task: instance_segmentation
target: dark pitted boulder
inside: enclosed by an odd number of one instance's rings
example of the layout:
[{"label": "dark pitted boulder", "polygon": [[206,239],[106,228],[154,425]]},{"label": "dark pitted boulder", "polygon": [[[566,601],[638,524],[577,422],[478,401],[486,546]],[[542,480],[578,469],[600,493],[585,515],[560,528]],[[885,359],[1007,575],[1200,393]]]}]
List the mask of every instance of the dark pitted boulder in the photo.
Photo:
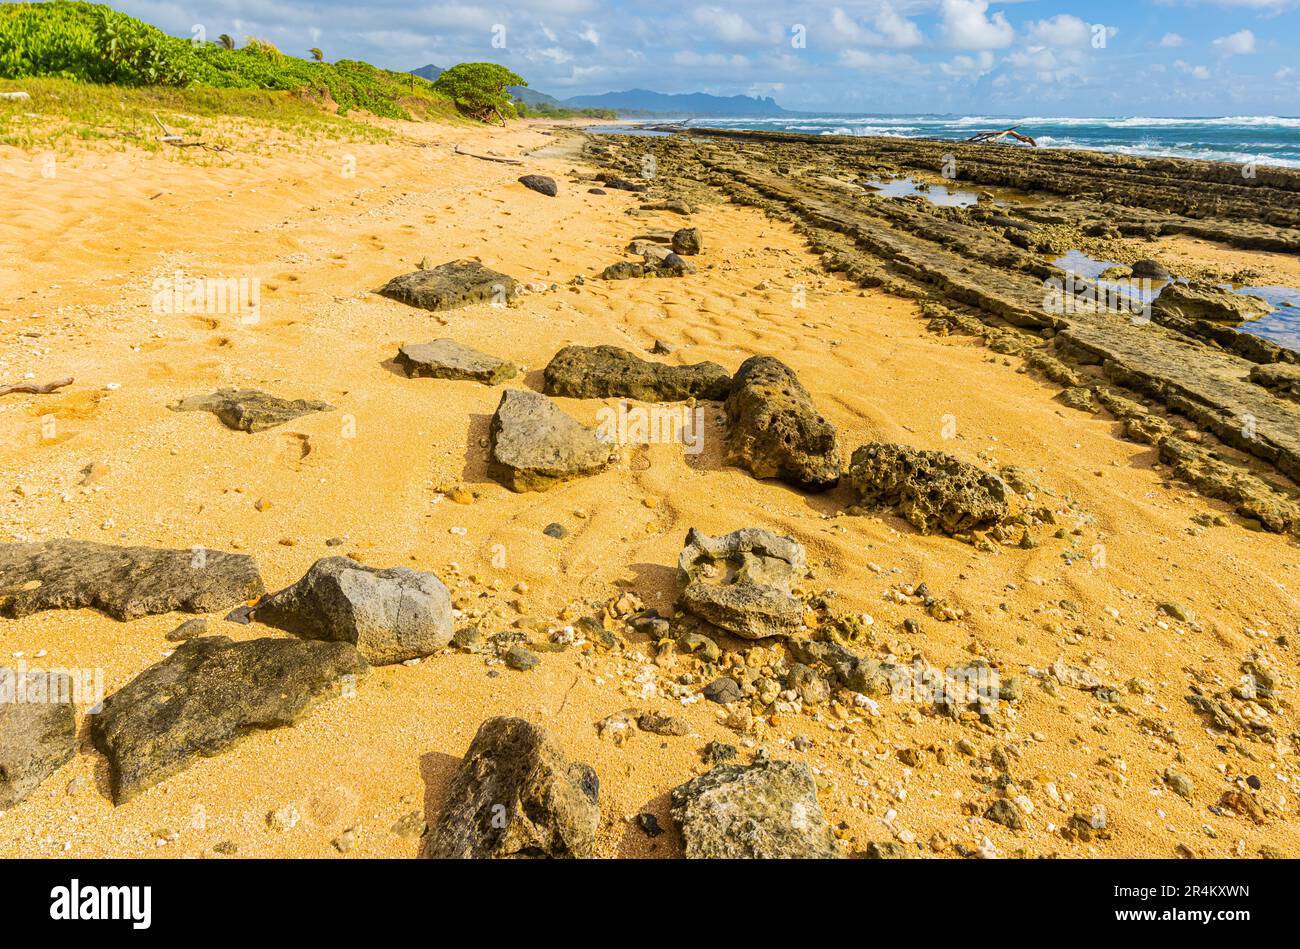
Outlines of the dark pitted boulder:
[{"label": "dark pitted boulder", "polygon": [[409,378],[421,377],[476,381],[488,385],[495,385],[517,376],[518,369],[511,363],[443,337],[430,343],[402,345],[395,360]]},{"label": "dark pitted boulder", "polygon": [[645,264],[626,261],[620,261],[605,268],[602,272],[601,277],[606,280],[616,280],[638,278],[647,276],[648,272]]},{"label": "dark pitted boulder", "polygon": [[1186,319],[1237,324],[1267,315],[1273,311],[1271,305],[1261,298],[1235,293],[1229,290],[1209,285],[1172,283],[1163,289],[1152,305],[1152,319],[1159,323],[1163,316],[1179,317]]},{"label": "dark pitted boulder", "polygon": [[898,444],[870,443],[854,451],[848,473],[849,481],[866,505],[890,507],[923,533],[939,530],[949,535],[992,527],[1008,516],[1008,489],[1001,478],[943,452],[917,449]]},{"label": "dark pitted boulder", "polygon": [[0,615],[17,619],[43,610],[94,608],[122,621],[172,611],[203,613],[223,609],[261,595],[266,591],[255,561],[250,556],[196,548],[185,550],[139,547],[124,547],[64,539],[39,542],[0,544]]},{"label": "dark pitted boulder", "polygon": [[602,182],[606,188],[634,192],[643,192],[647,189],[645,185],[637,184],[618,177],[606,177]]},{"label": "dark pitted boulder", "polygon": [[617,447],[601,439],[596,429],[585,427],[564,413],[552,400],[541,394],[526,390],[509,389],[504,392],[491,422],[489,468],[494,478],[516,492],[545,491],[566,480],[597,473],[607,467],[617,456]]},{"label": "dark pitted boulder", "polygon": [[486,267],[478,261],[465,259],[446,263],[430,269],[421,270],[394,278],[377,292],[382,295],[410,305],[433,311],[454,309],[482,302],[499,302],[504,304],[519,294],[520,286],[514,278]]},{"label": "dark pitted boulder", "polygon": [[1131,268],[1131,277],[1159,281],[1167,281],[1172,279],[1172,275],[1162,264],[1152,259],[1143,259],[1135,262]]},{"label": "dark pitted boulder", "polygon": [[681,228],[674,232],[671,241],[672,250],[682,256],[697,255],[702,251],[702,238],[698,228]]},{"label": "dark pitted boulder", "polygon": [[725,410],[731,427],[728,437],[728,462],[749,470],[756,478],[778,478],[807,490],[823,490],[835,486],[840,476],[841,460],[834,427],[819,414],[809,395],[792,370],[776,359],[768,356],[757,356],[746,359],[734,377]]},{"label": "dark pitted boulder", "polygon": [[198,395],[185,398],[170,406],[173,411],[206,411],[216,415],[225,426],[233,430],[254,433],[273,428],[308,414],[333,410],[334,406],[322,401],[297,399],[287,400],[258,390],[225,388],[206,395]]},{"label": "dark pitted boulder", "polygon": [[64,673],[0,667],[0,812],[23,800],[47,778],[74,756],[76,745],[74,706],[75,695],[71,678]]},{"label": "dark pitted boulder", "polygon": [[816,783],[807,764],[785,761],[764,761],[747,766],[723,764],[671,791],[671,816],[682,832],[687,859],[833,859],[842,856],[831,827],[825,819],[816,795]]},{"label": "dark pitted boulder", "polygon": [[314,703],[339,688],[344,677],[364,674],[369,667],[354,647],[346,643],[267,638],[236,643],[221,635],[185,641],[170,657],[150,667],[105,700],[102,712],[92,717],[91,734],[95,747],[108,758],[113,802],[120,804],[193,763],[195,758],[215,756],[252,731],[293,725]]},{"label": "dark pitted boulder", "polygon": [[804,607],[792,596],[792,586],[807,570],[804,548],[793,539],[779,536],[763,529],[744,528],[715,539],[691,527],[679,558],[677,574],[677,602],[682,608],[714,625],[748,639],[755,639],[794,633],[803,626]]},{"label": "dark pitted boulder", "polygon": [[560,350],[552,359],[544,371],[545,391],[548,395],[577,398],[628,398],[649,402],[683,401],[691,398],[720,401],[726,398],[731,384],[731,377],[723,367],[711,361],[685,366],[678,366],[646,361],[619,347],[604,345],[589,347],[573,345]]},{"label": "dark pitted boulder", "polygon": [[519,718],[497,717],[483,722],[452,780],[441,817],[430,834],[424,855],[434,859],[501,858],[589,858],[593,856],[600,819],[597,776],[589,765],[569,761],[543,729]]},{"label": "dark pitted boulder", "polygon": [[254,608],[255,621],[307,638],[352,643],[371,665],[391,664],[429,655],[448,645],[454,635],[450,592],[436,575],[403,567],[379,569],[362,565],[345,556],[319,559],[301,580],[286,589],[262,598]]},{"label": "dark pitted boulder", "polygon": [[554,197],[558,194],[557,184],[553,178],[536,174],[529,174],[518,178],[519,182],[529,189],[544,195]]}]

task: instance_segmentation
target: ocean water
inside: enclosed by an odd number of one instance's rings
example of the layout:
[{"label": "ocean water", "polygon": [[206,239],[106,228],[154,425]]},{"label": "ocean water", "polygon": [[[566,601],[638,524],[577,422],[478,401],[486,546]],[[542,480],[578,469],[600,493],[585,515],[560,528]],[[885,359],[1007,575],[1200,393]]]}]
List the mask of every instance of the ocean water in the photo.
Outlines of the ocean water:
[{"label": "ocean water", "polygon": [[680,125],[782,131],[817,134],[943,138],[961,140],[981,131],[1014,127],[1035,138],[1040,147],[1084,149],[1153,157],[1177,157],[1300,168],[1300,117],[1250,116],[1192,118],[1127,117],[1119,118],[1085,118],[1030,116],[878,115],[809,115],[769,117],[698,117],[681,120]]}]

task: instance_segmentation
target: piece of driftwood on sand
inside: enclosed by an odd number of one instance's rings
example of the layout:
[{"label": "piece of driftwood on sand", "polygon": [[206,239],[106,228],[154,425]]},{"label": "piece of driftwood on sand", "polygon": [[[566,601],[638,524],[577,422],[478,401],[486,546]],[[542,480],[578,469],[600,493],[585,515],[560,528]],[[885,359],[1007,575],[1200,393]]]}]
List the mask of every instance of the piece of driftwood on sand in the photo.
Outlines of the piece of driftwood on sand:
[{"label": "piece of driftwood on sand", "polygon": [[0,385],[0,396],[15,393],[38,394],[48,394],[72,384],[74,380],[71,376],[63,379],[45,383],[20,383],[4,385]]},{"label": "piece of driftwood on sand", "polygon": [[476,154],[464,151],[458,145],[454,147],[454,154],[475,158],[481,160],[512,165],[521,165],[525,163],[521,160],[494,156]]}]

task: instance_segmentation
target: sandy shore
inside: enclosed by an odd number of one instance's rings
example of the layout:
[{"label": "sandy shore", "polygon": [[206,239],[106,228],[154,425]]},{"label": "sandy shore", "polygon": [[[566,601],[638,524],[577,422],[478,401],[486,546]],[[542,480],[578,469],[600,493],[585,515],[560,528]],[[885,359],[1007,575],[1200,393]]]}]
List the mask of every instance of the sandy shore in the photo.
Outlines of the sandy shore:
[{"label": "sandy shore", "polygon": [[[901,701],[844,721],[824,707],[741,736],[718,721],[717,706],[644,696],[645,668],[666,679],[691,667],[657,668],[650,643],[634,642],[635,657],[548,652],[525,674],[458,652],[374,670],[351,699],[331,699],[294,727],[256,734],[116,808],[106,796],[106,764],[85,739],[76,758],[0,819],[0,856],[213,856],[224,842],[246,856],[339,856],[330,841],[355,828],[354,855],[413,857],[419,841],[397,825],[407,814],[434,821],[453,769],[484,718],[509,713],[545,724],[572,758],[590,763],[601,777],[602,856],[679,855],[675,831],[650,839],[628,818],[649,810],[668,828],[667,792],[704,769],[698,750],[713,739],[811,764],[822,804],[850,854],[895,839],[915,854],[953,856],[989,838],[1002,855],[1256,856],[1263,845],[1300,857],[1292,734],[1300,554],[1290,539],[1207,522],[1229,510],[1154,471],[1155,451],[1117,438],[1115,421],[1065,409],[1052,387],[968,337],[931,335],[916,303],[828,274],[797,232],[754,207],[704,203],[689,220],[705,235],[698,273],[678,279],[606,282],[595,278],[639,229],[683,224],[668,211],[629,216],[636,194],[589,195],[577,139],[529,126],[494,131],[416,125],[384,144],[288,145],[200,166],[164,155],[86,150],[60,159],[56,177],[42,178],[36,156],[0,151],[20,187],[0,191],[0,254],[18,265],[0,272],[0,382],[75,376],[66,391],[0,398],[0,540],[72,537],[112,543],[235,549],[254,554],[272,590],[296,581],[318,557],[344,552],[372,566],[406,565],[439,573],[492,633],[525,618],[546,622],[628,592],[670,614],[676,559],[686,531],[767,527],[805,544],[816,590],[833,589],[843,610],[872,616],[878,652],[946,667],[986,654],[1020,676],[1060,660],[1089,667],[1126,693],[1118,704],[1028,678],[1024,697],[996,730],[933,716]],[[473,383],[404,378],[385,365],[400,345],[445,336],[513,361],[526,372],[510,384],[540,389],[540,370],[562,345],[610,343],[643,354],[659,338],[678,347],[667,362],[717,361],[731,371],[752,354],[775,354],[794,368],[848,451],[871,439],[945,450],[984,467],[1032,468],[1066,536],[985,553],[944,536],[920,536],[895,516],[847,516],[848,487],[812,497],[723,465],[719,406],[709,406],[705,451],[691,458],[673,444],[633,451],[619,468],[539,494],[514,494],[487,477],[484,440],[500,391]],[[171,651],[164,635],[187,616],[164,615],[123,623],[87,610],[0,621],[0,655],[52,667],[103,668],[109,693]],[[436,316],[377,296],[372,290],[418,265],[467,257],[545,289],[504,310],[482,304]],[[1223,689],[1259,654],[1281,673],[1276,742],[1251,742],[1210,732],[1185,699],[1192,685]],[[228,430],[209,414],[168,412],[168,403],[230,384],[338,407],[253,436]],[[176,271],[260,280],[260,321],[151,311],[153,280]],[[639,734],[621,747],[598,737],[595,722],[627,706],[684,716],[695,731],[685,738]],[[982,819],[998,772],[987,761],[1000,748],[1033,812],[1020,833]],[[888,593],[923,581],[967,614],[942,623]],[[1213,806],[1244,777],[1258,777],[1266,824]],[[1059,828],[1102,808],[1108,833],[1087,843],[1066,841]],[[561,194],[550,200],[516,183],[523,171],[555,176]],[[1294,272],[1278,255],[1215,248],[1215,266],[1228,254]],[[292,803],[303,817],[291,831],[270,830],[266,815]],[[527,158],[524,169],[453,154],[453,149]],[[1063,550],[1102,547],[1105,566],[1062,559]],[[240,639],[273,633],[211,617],[221,633]],[[1170,767],[1195,782],[1190,801],[1164,785]],[[572,416],[592,424],[600,402],[561,400]],[[1195,612],[1195,623],[1173,621],[1158,606],[1173,600]],[[437,489],[464,484],[476,500],[458,505]],[[1169,250],[1204,260],[1204,249],[1185,241]],[[564,540],[542,534],[553,521],[569,528]]]}]

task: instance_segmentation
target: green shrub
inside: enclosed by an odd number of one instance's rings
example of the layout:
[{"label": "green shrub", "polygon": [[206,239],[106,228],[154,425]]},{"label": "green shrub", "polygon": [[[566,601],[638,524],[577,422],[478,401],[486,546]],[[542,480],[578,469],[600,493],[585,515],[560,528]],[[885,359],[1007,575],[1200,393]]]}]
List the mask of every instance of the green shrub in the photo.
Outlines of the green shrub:
[{"label": "green shrub", "polygon": [[433,84],[433,89],[446,95],[468,114],[482,121],[489,121],[494,115],[504,123],[506,117],[515,115],[514,101],[506,91],[507,86],[526,86],[525,80],[504,67],[491,63],[461,63],[443,72]]}]

